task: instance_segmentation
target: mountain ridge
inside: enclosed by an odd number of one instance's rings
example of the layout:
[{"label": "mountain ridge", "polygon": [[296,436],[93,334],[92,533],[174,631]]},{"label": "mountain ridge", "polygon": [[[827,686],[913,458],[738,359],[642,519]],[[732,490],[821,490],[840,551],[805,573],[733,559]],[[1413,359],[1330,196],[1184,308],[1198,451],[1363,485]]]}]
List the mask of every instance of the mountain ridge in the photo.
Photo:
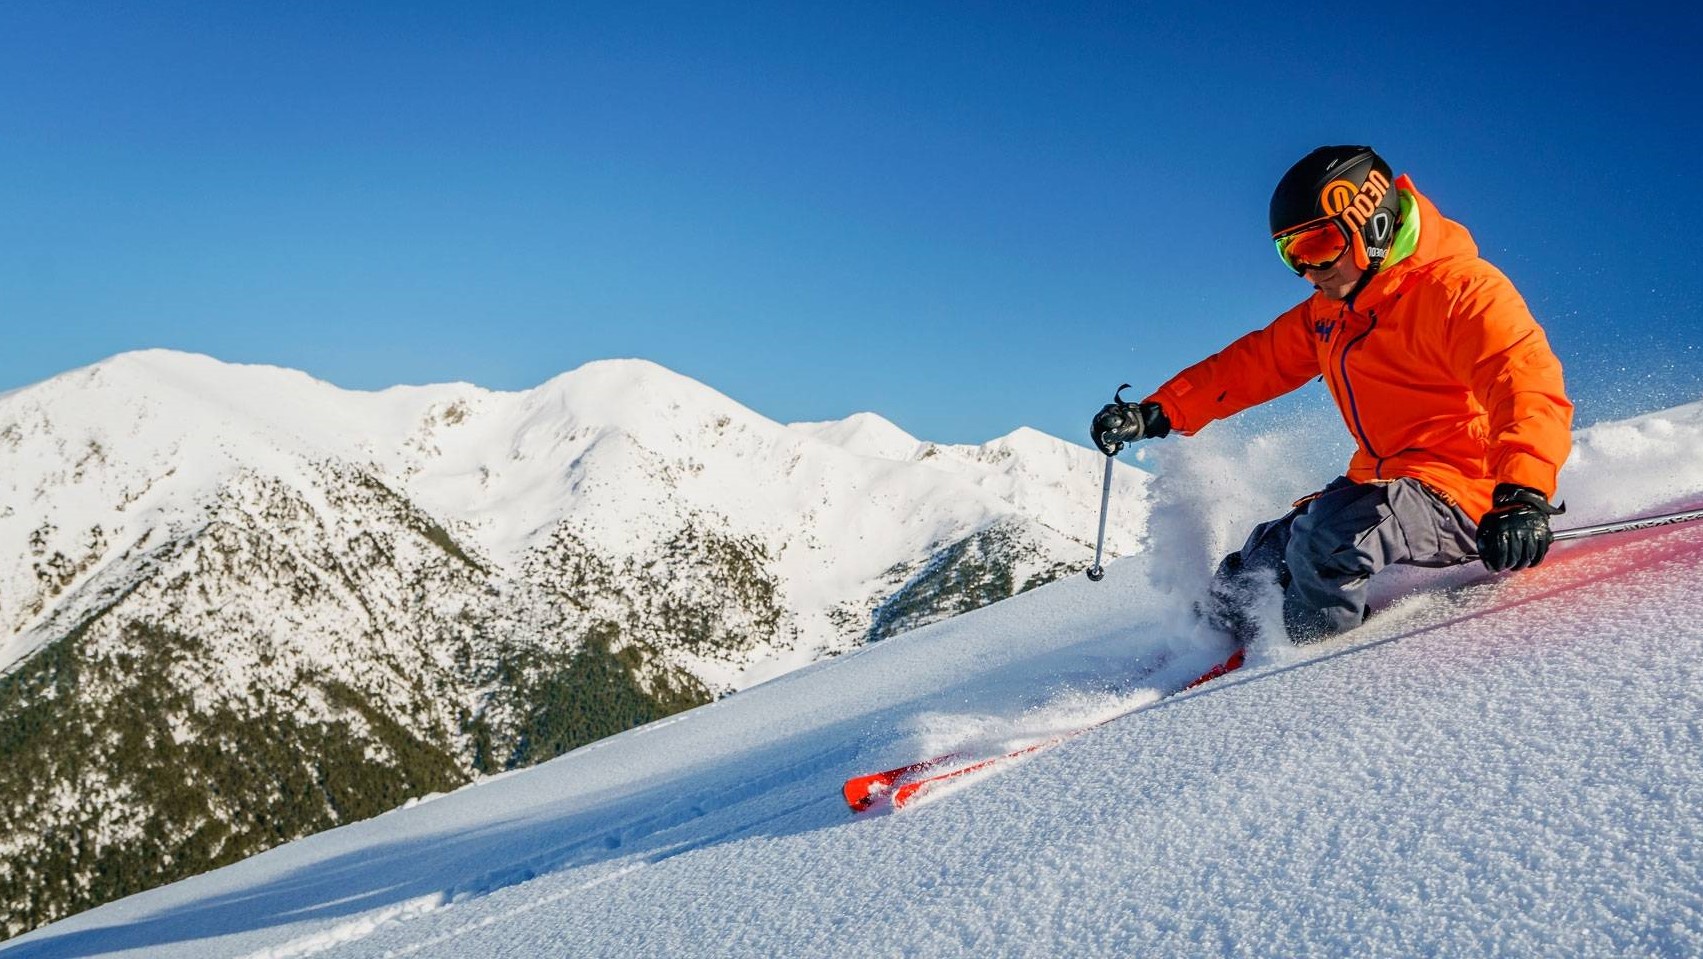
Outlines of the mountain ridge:
[{"label": "mountain ridge", "polygon": [[[361,463],[452,523],[488,556],[502,563],[522,554],[559,519],[551,504],[584,493],[584,509],[624,518],[621,531],[601,545],[614,546],[648,524],[647,505],[588,474],[605,468],[676,473],[682,487],[701,486],[691,475],[726,462],[705,463],[718,444],[693,444],[692,426],[711,432],[734,428],[740,457],[780,451],[798,458],[797,430],[767,420],[714,392],[646,360],[597,361],[519,393],[497,393],[457,384],[352,392],[280,367],[234,366],[191,354],[149,351],[127,354],[55,378],[12,397],[9,405],[66,408],[68,398],[50,395],[102,387],[122,394],[125,380],[139,377],[193,398],[218,397],[213,410],[148,394],[133,402],[115,402],[125,422],[70,422],[88,456],[60,471],[67,479],[110,456],[126,457],[132,434],[189,461],[100,496],[140,500],[157,479],[171,495],[143,501],[142,509],[203,494],[247,457],[259,456],[267,474],[298,474],[302,461],[332,458]],[[990,496],[990,482],[955,491],[959,534],[1012,511],[1012,491]],[[627,401],[587,422],[579,412],[613,395],[642,396],[656,408],[696,415],[695,420],[664,427],[655,415],[636,423]],[[916,482],[883,467],[858,478],[857,491],[915,493]],[[832,451],[814,449],[813,479],[818,490],[829,481],[828,472],[851,468]],[[740,508],[750,518],[773,514],[773,490],[760,499],[733,497],[717,509]],[[19,412],[0,410],[0,434],[20,443]],[[1061,518],[1055,509],[1042,525],[1086,529],[1093,517]],[[962,461],[965,450],[998,449],[1006,437],[977,448],[926,446]],[[236,437],[263,436],[273,447],[235,449]],[[912,536],[912,548],[950,535],[942,528]],[[74,502],[57,513],[89,512],[95,504]],[[1124,483],[1139,484],[1141,473],[1119,471]],[[0,626],[20,624],[0,606]],[[118,523],[125,534],[138,532],[139,523]],[[820,514],[820,509],[793,504],[796,512]],[[505,418],[499,429],[472,429]],[[0,546],[18,547],[0,531]],[[706,506],[686,489],[691,506]],[[839,504],[841,522],[855,522]],[[1113,549],[1122,542],[1113,524]],[[186,478],[184,465],[199,472]]]}]

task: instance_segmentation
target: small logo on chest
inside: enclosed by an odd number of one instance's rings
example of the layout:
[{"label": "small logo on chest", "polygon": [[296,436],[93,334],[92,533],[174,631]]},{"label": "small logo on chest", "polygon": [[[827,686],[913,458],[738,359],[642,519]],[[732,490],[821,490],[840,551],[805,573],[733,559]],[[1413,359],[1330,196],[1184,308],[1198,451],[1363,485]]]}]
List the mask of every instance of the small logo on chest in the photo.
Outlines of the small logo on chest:
[{"label": "small logo on chest", "polygon": [[1328,343],[1332,336],[1337,325],[1337,321],[1333,320],[1329,321],[1315,321],[1314,328],[1315,333],[1319,340]]}]

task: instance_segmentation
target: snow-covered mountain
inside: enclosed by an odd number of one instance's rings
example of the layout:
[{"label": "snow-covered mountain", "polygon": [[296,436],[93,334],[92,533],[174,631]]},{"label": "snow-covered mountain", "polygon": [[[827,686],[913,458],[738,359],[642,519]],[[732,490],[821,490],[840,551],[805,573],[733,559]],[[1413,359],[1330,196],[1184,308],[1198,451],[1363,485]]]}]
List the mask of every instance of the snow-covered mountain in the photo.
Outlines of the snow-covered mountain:
[{"label": "snow-covered mountain", "polygon": [[[1242,671],[890,815],[849,815],[837,792],[844,777],[949,750],[998,750],[1080,726],[1152,699],[1138,677],[1147,664],[1206,653],[1185,612],[1209,554],[1254,518],[1283,508],[1318,452],[1305,428],[1288,435],[1240,436],[1232,426],[1157,449],[1150,548],[1111,565],[1102,584],[1074,576],[516,771],[65,920],[0,947],[0,956],[241,956],[1434,955],[1699,955],[1703,946],[1703,523],[1563,544],[1539,570],[1493,578],[1474,568],[1380,576],[1373,592],[1381,614],[1355,633],[1307,649],[1262,644]],[[1703,404],[1584,430],[1562,481],[1571,526],[1703,500]],[[852,426],[814,429],[850,444],[891,440]],[[1231,460],[1237,496],[1221,495]]]},{"label": "snow-covered mountain", "polygon": [[[336,511],[322,489],[339,484],[328,473],[363,474],[441,524],[441,534],[481,566],[516,576],[568,536],[605,559],[649,558],[687,526],[746,541],[771,556],[777,585],[786,591],[784,634],[792,649],[760,643],[687,660],[717,689],[739,688],[758,678],[859,643],[868,631],[847,627],[848,614],[865,615],[952,544],[999,527],[1025,543],[1029,560],[1011,563],[1020,580],[1079,562],[1092,537],[1097,490],[1080,483],[1100,462],[1089,450],[1025,429],[977,448],[920,442],[872,413],[830,423],[778,425],[695,382],[641,360],[595,362],[525,393],[497,393],[466,385],[397,388],[373,394],[341,390],[291,370],[225,364],[196,355],[152,351],[125,355],[0,398],[0,448],[5,506],[0,508],[0,671],[8,667],[100,600],[64,602],[96,580],[111,579],[114,561],[137,555],[202,522],[211,501],[247,481],[296,490],[316,513]],[[1141,516],[1116,516],[1108,542],[1113,554],[1135,550]],[[1145,474],[1126,468],[1117,476],[1121,492],[1134,491]]]},{"label": "snow-covered mountain", "polygon": [[[829,424],[780,425],[689,379],[642,360],[595,362],[526,392],[504,393],[458,384],[352,393],[289,370],[224,364],[203,356],[153,351],[127,354],[0,397],[0,746],[0,897],[13,932],[73,908],[248,855],[282,840],[388,809],[408,798],[510,769],[1051,580],[1088,563],[1098,504],[1098,453],[1026,429],[978,447],[919,442],[871,413]],[[1125,505],[1107,537],[1112,554],[1139,550],[1146,474],[1123,467],[1115,480]]]}]

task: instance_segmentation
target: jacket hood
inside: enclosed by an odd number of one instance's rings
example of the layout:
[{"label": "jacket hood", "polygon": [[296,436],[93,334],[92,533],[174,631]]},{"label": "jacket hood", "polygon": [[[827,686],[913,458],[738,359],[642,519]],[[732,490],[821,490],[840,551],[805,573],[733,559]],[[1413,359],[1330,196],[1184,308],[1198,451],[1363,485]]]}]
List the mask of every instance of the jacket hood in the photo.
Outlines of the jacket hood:
[{"label": "jacket hood", "polygon": [[1478,256],[1478,248],[1469,231],[1461,223],[1445,218],[1431,201],[1419,192],[1409,176],[1404,174],[1396,179],[1394,186],[1403,195],[1403,210],[1411,209],[1418,220],[1418,234],[1416,243],[1411,253],[1380,270],[1355,297],[1355,307],[1363,307],[1377,303],[1393,293],[1410,274],[1427,268],[1440,261],[1458,257],[1473,258]]}]

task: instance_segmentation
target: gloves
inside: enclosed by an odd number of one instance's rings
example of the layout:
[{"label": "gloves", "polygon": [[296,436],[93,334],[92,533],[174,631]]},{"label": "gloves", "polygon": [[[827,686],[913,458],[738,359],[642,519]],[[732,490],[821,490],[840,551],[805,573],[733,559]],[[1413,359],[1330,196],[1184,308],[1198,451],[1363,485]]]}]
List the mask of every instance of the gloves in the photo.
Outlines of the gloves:
[{"label": "gloves", "polygon": [[1171,424],[1159,404],[1150,402],[1136,404],[1116,402],[1107,405],[1094,417],[1091,426],[1091,437],[1098,448],[1107,456],[1115,456],[1126,443],[1146,438],[1164,437],[1170,432]]},{"label": "gloves", "polygon": [[1492,572],[1536,567],[1542,562],[1552,541],[1549,517],[1564,512],[1564,507],[1551,506],[1540,491],[1502,482],[1493,491],[1493,507],[1480,521],[1477,534],[1477,549],[1482,562]]}]

